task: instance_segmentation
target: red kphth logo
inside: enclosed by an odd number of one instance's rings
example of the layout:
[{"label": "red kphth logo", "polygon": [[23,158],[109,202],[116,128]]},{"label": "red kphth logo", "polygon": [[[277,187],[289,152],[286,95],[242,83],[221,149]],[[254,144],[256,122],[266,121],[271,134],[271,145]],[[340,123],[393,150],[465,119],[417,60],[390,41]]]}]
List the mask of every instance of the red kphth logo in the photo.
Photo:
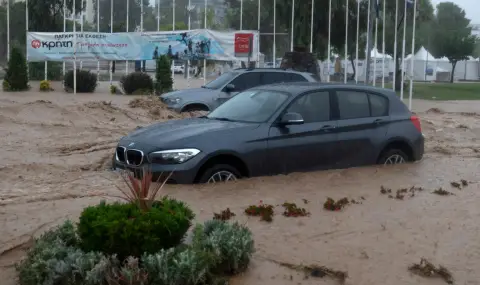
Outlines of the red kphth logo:
[{"label": "red kphth logo", "polygon": [[41,47],[41,41],[37,40],[32,40],[31,45],[33,48],[37,49]]},{"label": "red kphth logo", "polygon": [[236,33],[235,36],[234,46],[234,50],[235,54],[243,54],[248,55],[250,51],[251,45],[252,40],[253,42],[253,34],[251,33]]}]

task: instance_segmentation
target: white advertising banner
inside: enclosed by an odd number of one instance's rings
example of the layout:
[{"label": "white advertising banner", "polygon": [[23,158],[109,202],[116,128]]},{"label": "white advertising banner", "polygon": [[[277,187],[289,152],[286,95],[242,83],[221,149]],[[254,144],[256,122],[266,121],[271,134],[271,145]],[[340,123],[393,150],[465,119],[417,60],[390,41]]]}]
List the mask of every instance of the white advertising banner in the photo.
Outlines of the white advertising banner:
[{"label": "white advertising banner", "polygon": [[[53,61],[80,60],[151,60],[162,54],[167,54],[176,59],[234,61],[243,59],[250,54],[250,60],[255,61],[258,54],[258,31],[243,31],[223,32],[204,29],[197,30],[175,31],[120,33],[99,33],[93,32],[59,33],[27,32],[27,61]],[[74,35],[76,35],[76,48],[74,48]]]}]

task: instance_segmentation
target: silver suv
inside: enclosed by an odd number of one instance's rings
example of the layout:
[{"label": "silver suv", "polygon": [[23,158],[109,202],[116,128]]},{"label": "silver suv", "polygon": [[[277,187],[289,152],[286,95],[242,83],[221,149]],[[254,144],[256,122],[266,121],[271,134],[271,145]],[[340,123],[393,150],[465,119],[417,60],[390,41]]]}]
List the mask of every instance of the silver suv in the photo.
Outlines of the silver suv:
[{"label": "silver suv", "polygon": [[212,111],[220,105],[233,97],[240,92],[258,86],[286,82],[317,82],[316,76],[310,73],[281,69],[263,68],[265,69],[258,68],[254,69],[237,69],[223,74],[200,88],[187,89],[170,92],[160,96],[161,100],[170,108],[178,112],[201,111]]}]

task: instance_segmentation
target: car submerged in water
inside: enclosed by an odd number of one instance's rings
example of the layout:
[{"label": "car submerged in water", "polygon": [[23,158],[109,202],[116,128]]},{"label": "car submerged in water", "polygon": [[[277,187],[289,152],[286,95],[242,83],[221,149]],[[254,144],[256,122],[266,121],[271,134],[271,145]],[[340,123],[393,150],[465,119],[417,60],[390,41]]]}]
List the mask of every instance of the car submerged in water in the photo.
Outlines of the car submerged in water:
[{"label": "car submerged in water", "polygon": [[114,164],[116,168],[137,171],[147,167],[157,176],[171,173],[168,183],[214,183],[236,180],[241,178],[336,168],[345,168],[373,164],[396,164],[421,160],[424,152],[424,137],[421,130],[420,121],[391,90],[359,85],[304,83],[287,83],[257,87],[240,93],[203,117],[163,122],[139,129],[120,139],[115,153]]}]

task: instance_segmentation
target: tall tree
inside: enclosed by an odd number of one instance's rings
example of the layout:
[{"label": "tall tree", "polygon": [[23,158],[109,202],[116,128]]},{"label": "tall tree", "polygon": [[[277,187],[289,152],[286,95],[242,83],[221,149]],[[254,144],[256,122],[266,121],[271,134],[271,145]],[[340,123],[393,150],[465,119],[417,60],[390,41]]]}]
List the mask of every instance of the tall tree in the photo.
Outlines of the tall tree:
[{"label": "tall tree", "polygon": [[440,57],[447,57],[452,65],[452,69],[450,81],[453,83],[455,68],[458,61],[467,60],[473,53],[475,49],[475,42],[476,38],[472,34],[472,29],[470,26],[470,20],[466,18],[464,10],[454,3],[450,2],[444,2],[437,5],[437,14],[434,21],[434,36],[433,40],[436,47],[435,56]]},{"label": "tall tree", "polygon": [[[396,0],[387,0],[385,9],[386,15],[386,20],[385,29],[386,33],[385,40],[385,49],[387,54],[394,56],[395,40],[395,30],[397,30],[397,52],[395,60],[396,62],[396,78],[399,79],[401,75],[402,50],[403,46],[402,40],[404,31],[403,26],[406,19],[406,41],[405,43],[406,55],[410,54],[412,49],[413,22],[414,8],[412,5],[408,5],[406,15],[404,15],[405,0],[398,0],[399,8],[397,12],[396,9]],[[433,7],[430,0],[415,0],[417,6],[416,25],[415,46],[414,50],[418,50],[422,45],[426,45],[428,43],[428,39],[424,37],[425,33],[429,31],[429,24],[433,18]],[[383,49],[383,41],[379,35],[377,45],[380,51]],[[396,90],[400,90],[401,84],[401,80],[396,80]],[[395,28],[395,20],[396,12],[398,13],[398,24]],[[381,31],[383,23],[379,20],[379,31]]]}]

